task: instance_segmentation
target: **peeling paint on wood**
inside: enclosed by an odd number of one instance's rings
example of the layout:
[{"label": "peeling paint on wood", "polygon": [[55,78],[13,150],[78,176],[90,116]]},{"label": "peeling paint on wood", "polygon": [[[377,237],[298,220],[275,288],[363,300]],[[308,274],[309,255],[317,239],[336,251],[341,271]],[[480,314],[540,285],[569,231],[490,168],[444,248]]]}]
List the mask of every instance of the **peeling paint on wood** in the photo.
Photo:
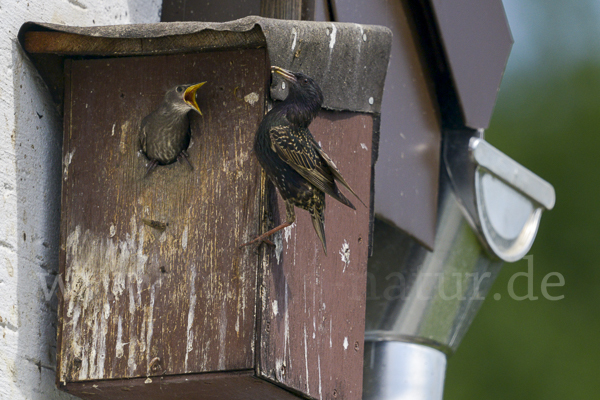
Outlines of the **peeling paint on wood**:
[{"label": "peeling paint on wood", "polygon": [[[66,179],[63,183],[61,234],[61,270],[66,284],[60,310],[58,378],[63,389],[86,398],[115,399],[153,398],[164,390],[178,398],[195,398],[200,387],[204,398],[244,398],[251,385],[261,399],[293,397],[262,379],[270,380],[313,398],[360,399],[362,375],[362,350],[347,352],[348,343],[363,342],[365,292],[370,210],[358,203],[356,212],[328,198],[326,214],[327,241],[337,252],[325,258],[307,213],[298,210],[298,221],[272,239],[277,246],[239,250],[237,246],[263,230],[269,217],[276,223],[285,215],[283,204],[264,189],[268,186],[251,151],[256,128],[263,116],[269,69],[265,49],[179,55],[66,61],[67,75],[63,156]],[[141,119],[155,107],[170,86],[201,80],[209,82],[197,93],[203,116],[192,115],[192,141],[189,150],[193,171],[178,163],[158,168],[145,179],[145,159],[137,151],[137,135]],[[375,116],[365,114],[322,111],[310,129],[363,200],[369,202],[373,157],[371,151]]]},{"label": "peeling paint on wood", "polygon": [[[258,231],[261,175],[259,166],[250,153],[255,132],[263,114],[268,70],[266,50],[249,50],[148,57],[66,60],[67,79],[63,152],[64,166],[61,233],[61,271],[66,285],[60,308],[58,379],[63,386],[82,381],[137,377],[154,382],[156,376],[224,370],[253,369],[255,361],[254,352],[257,254],[236,249],[244,238]],[[155,108],[169,86],[207,80],[197,95],[204,116],[192,115],[192,144],[189,150],[193,171],[178,163],[159,167],[145,179],[145,159],[138,154],[138,132],[141,119]],[[251,101],[242,97],[242,93],[252,94]]]}]

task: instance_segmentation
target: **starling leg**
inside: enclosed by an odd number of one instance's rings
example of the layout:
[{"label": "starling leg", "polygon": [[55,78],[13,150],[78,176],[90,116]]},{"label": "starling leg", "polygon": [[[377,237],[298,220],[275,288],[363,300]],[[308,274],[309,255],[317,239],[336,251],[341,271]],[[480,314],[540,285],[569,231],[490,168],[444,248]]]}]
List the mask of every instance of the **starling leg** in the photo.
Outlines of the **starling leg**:
[{"label": "starling leg", "polygon": [[267,238],[277,232],[283,229],[292,225],[295,221],[295,216],[294,205],[286,201],[286,222],[272,229],[261,235],[249,242],[243,244],[239,247],[241,248],[254,243],[261,241],[263,241],[269,244],[274,245]]},{"label": "starling leg", "polygon": [[148,176],[153,169],[158,165],[158,161],[156,160],[151,160],[149,164],[148,165],[146,172],[144,176],[144,178]]},{"label": "starling leg", "polygon": [[187,152],[184,150],[182,150],[177,159],[181,163],[183,158],[185,160],[190,168],[191,171],[193,171],[193,167],[189,160],[189,156]]}]

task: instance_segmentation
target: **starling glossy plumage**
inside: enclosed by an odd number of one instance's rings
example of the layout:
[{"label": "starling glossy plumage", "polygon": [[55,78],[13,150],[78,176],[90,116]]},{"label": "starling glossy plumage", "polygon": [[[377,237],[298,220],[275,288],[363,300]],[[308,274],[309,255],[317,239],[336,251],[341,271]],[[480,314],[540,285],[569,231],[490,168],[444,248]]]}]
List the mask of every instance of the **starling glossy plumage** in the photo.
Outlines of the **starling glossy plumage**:
[{"label": "starling glossy plumage", "polygon": [[142,120],[140,138],[140,149],[150,161],[146,172],[146,176],[158,165],[165,165],[170,164],[177,160],[185,160],[191,168],[186,151],[189,145],[191,136],[188,113],[194,110],[202,115],[196,100],[196,92],[205,82],[195,84],[187,84],[175,86],[167,91],[159,107]]},{"label": "starling glossy plumage", "polygon": [[286,222],[241,246],[264,240],[274,233],[292,224],[295,220],[294,206],[307,210],[311,215],[313,226],[323,246],[326,255],[327,250],[324,226],[325,193],[349,207],[355,209],[354,205],[341,193],[337,186],[336,181],[344,186],[364,204],[343,178],[334,163],[315,140],[308,128],[320,109],[323,102],[323,94],[317,83],[311,78],[301,73],[296,73],[277,67],[272,67],[272,72],[279,74],[289,83],[288,97],[283,101],[275,104],[262,121],[256,133],[254,150],[259,161],[268,176],[277,188],[286,205]]}]

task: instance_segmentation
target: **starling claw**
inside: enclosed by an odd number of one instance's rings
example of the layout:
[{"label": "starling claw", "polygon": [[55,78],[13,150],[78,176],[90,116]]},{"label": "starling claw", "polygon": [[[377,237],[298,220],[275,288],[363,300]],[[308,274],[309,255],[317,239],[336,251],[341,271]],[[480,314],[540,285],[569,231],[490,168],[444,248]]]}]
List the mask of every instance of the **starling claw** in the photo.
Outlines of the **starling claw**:
[{"label": "starling claw", "polygon": [[190,171],[193,171],[194,169],[190,161],[189,162],[189,157],[188,153],[184,150],[182,150],[177,159],[181,163],[183,158],[185,160],[190,168]]},{"label": "starling claw", "polygon": [[154,168],[158,165],[158,161],[156,160],[151,160],[149,164],[148,165],[146,172],[144,176],[144,178],[146,178]]},{"label": "starling claw", "polygon": [[276,245],[271,241],[267,239],[268,237],[281,230],[293,224],[294,220],[290,221],[292,222],[286,222],[274,228],[250,241],[239,246],[240,249],[251,244],[255,243],[260,241],[268,244],[272,246]]},{"label": "starling claw", "polygon": [[266,235],[261,235],[250,241],[245,243],[239,246],[239,249],[242,249],[244,247],[255,243],[258,242],[264,243],[271,246],[275,246],[275,244],[270,240],[265,237],[262,237]]}]

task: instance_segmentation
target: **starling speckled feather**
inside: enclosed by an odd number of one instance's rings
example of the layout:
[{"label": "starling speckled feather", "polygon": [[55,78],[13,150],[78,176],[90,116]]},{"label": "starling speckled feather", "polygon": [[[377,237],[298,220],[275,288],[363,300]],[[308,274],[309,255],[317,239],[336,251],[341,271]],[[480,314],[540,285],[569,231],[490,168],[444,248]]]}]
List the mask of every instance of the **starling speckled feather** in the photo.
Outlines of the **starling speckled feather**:
[{"label": "starling speckled feather", "polygon": [[272,72],[279,74],[289,83],[288,95],[285,100],[274,105],[261,122],[256,134],[254,150],[259,161],[268,176],[275,185],[286,204],[286,222],[241,246],[257,242],[290,225],[295,221],[295,206],[308,211],[311,215],[313,226],[323,246],[326,255],[327,250],[324,226],[325,193],[354,210],[354,205],[341,193],[337,186],[336,181],[344,186],[364,204],[343,178],[335,165],[314,139],[308,128],[320,109],[323,102],[323,95],[319,86],[313,79],[301,73],[296,73],[277,67],[272,67]]},{"label": "starling speckled feather", "polygon": [[191,136],[188,113],[193,109],[202,115],[196,100],[196,92],[205,82],[195,84],[187,84],[175,86],[167,91],[159,107],[142,120],[140,138],[140,149],[150,161],[146,172],[146,176],[158,165],[166,165],[182,158],[192,167],[188,160],[186,151],[189,145]]}]

